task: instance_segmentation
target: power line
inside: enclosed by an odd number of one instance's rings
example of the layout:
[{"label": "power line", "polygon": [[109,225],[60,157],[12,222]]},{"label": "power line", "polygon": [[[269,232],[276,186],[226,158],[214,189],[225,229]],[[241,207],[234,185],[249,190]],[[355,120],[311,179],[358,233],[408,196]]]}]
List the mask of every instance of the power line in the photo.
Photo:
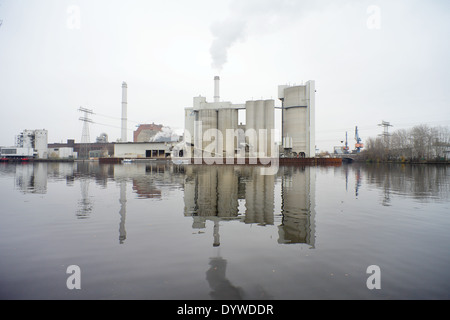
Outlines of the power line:
[{"label": "power line", "polygon": [[83,122],[82,137],[81,139],[80,158],[84,159],[88,159],[89,158],[88,145],[90,142],[89,124],[94,122],[88,116],[93,114],[93,110],[80,107],[78,110],[79,111],[84,113],[84,116],[79,118],[79,120]]}]

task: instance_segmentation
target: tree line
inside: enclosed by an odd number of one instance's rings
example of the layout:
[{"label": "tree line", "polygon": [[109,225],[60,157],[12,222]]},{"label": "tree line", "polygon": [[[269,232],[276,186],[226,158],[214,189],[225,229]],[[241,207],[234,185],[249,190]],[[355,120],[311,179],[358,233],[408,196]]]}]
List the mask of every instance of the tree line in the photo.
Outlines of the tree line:
[{"label": "tree line", "polygon": [[365,143],[365,149],[361,154],[361,159],[372,161],[392,161],[415,162],[424,162],[435,161],[440,162],[450,160],[450,131],[449,127],[440,126],[438,127],[433,127],[424,124],[408,129],[399,129],[389,135],[382,135],[375,138],[368,138]]}]

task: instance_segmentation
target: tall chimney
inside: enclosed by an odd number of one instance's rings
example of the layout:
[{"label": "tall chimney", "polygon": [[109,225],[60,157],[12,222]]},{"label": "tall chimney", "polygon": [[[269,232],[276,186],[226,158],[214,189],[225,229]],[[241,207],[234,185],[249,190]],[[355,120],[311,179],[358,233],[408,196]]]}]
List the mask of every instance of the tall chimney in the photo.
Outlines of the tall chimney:
[{"label": "tall chimney", "polygon": [[219,92],[220,86],[220,78],[219,76],[215,76],[214,80],[215,84],[214,97],[214,102],[220,102],[220,90]]},{"label": "tall chimney", "polygon": [[127,83],[123,81],[122,88],[122,115],[121,138],[121,142],[127,142]]}]

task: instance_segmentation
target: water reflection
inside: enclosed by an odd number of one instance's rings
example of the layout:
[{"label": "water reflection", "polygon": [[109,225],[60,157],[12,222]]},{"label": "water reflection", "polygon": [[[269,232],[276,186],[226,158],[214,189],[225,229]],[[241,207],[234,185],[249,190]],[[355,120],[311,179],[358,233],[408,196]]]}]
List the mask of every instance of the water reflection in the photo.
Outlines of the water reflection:
[{"label": "water reflection", "polygon": [[119,233],[119,244],[123,244],[126,238],[125,219],[126,221],[126,205],[127,201],[126,192],[126,181],[121,181],[120,184],[120,196],[119,201],[121,206],[119,212],[120,216]]},{"label": "water reflection", "polygon": [[[186,168],[184,190],[185,209],[184,214],[193,218],[193,229],[206,229],[206,221],[212,221],[214,225],[214,246],[220,246],[219,221],[237,220],[246,224],[269,225],[274,225],[275,213],[280,210],[282,218],[279,228],[279,235],[278,244],[302,243],[314,246],[314,214],[315,182],[314,172],[311,168],[299,167],[291,167],[281,168],[277,176],[270,175],[266,176],[259,174],[259,168],[250,166],[190,166]],[[281,208],[275,208],[275,185],[281,180],[282,185],[281,194],[282,204]],[[239,211],[240,201],[245,204],[245,211]]]},{"label": "water reflection", "polygon": [[43,163],[40,163],[35,165],[20,165],[16,167],[15,176],[16,188],[25,193],[29,193],[44,194],[47,192],[47,175],[48,177],[47,165]]},{"label": "water reflection", "polygon": [[[447,220],[443,214],[424,231],[420,218],[417,225],[408,220],[411,203],[447,201],[450,195],[450,170],[444,166],[409,166],[351,164],[338,167],[281,167],[275,176],[261,176],[258,168],[251,166],[176,166],[166,163],[115,165],[102,165],[92,162],[69,163],[0,164],[0,187],[17,190],[19,203],[5,203],[17,211],[30,208],[35,204],[27,200],[35,198],[49,214],[29,215],[25,219],[39,219],[39,226],[45,226],[46,219],[61,219],[51,227],[61,226],[70,233],[67,243],[78,238],[78,227],[96,236],[84,238],[92,246],[89,254],[111,250],[111,243],[123,245],[120,253],[137,260],[156,268],[163,275],[183,274],[182,268],[196,259],[200,259],[199,273],[210,288],[205,292],[214,299],[272,298],[263,287],[271,288],[271,293],[276,294],[271,282],[248,279],[241,272],[244,267],[239,264],[243,258],[246,267],[254,262],[265,262],[266,244],[283,249],[273,251],[262,271],[258,271],[259,266],[251,269],[252,274],[262,279],[275,261],[285,273],[285,278],[299,286],[302,281],[296,263],[303,263],[301,254],[289,260],[305,247],[314,248],[314,256],[330,254],[330,261],[336,257],[332,251],[334,240],[340,245],[341,253],[345,254],[346,245],[350,244],[352,253],[349,257],[366,253],[373,243],[366,239],[356,250],[352,243],[365,237],[364,231],[376,233],[378,226],[390,226],[389,230],[373,242],[383,248],[381,261],[394,260],[416,261],[415,255],[409,252],[397,259],[410,245],[408,241],[420,236],[420,241],[428,241],[428,247],[439,246],[438,250],[432,252],[424,261],[431,261],[436,257],[442,257],[441,265],[447,266],[445,252],[445,232],[438,228]],[[247,252],[239,252],[240,246],[250,237],[255,237],[251,242],[257,254],[247,260]],[[398,219],[378,219],[378,213],[389,214],[397,211],[377,205],[373,200],[384,206],[400,206]],[[334,206],[350,199],[361,199],[345,206],[346,214],[341,216],[334,215]],[[325,232],[348,223],[348,236],[341,230],[330,236]],[[240,231],[249,233],[231,241],[224,233]],[[198,242],[212,247],[213,255],[198,251]],[[70,209],[69,214],[54,214],[55,204]],[[320,244],[316,240],[316,221],[321,221]],[[159,258],[150,259],[134,252],[150,252]],[[192,238],[190,228],[208,236]],[[21,215],[15,213],[6,216],[14,223]],[[414,199],[400,205],[396,198]],[[124,265],[116,264],[116,273],[121,274]],[[358,215],[360,209],[368,209],[368,215]],[[69,222],[79,219],[73,229]],[[162,254],[160,245],[170,249]],[[55,250],[54,256],[67,255]],[[44,239],[48,239],[47,230],[43,229]],[[333,190],[333,194],[327,195],[324,190]],[[437,230],[442,237],[433,238]],[[221,257],[220,250],[230,253]],[[191,241],[181,244],[187,236]],[[47,192],[49,201],[43,201]],[[403,228],[404,222],[412,224]],[[135,242],[130,242],[132,232]],[[384,235],[389,240],[383,244]],[[57,244],[51,249],[59,250]],[[154,217],[158,226],[153,226]],[[97,241],[105,236],[106,241]],[[311,264],[310,270],[317,268]]]},{"label": "water reflection", "polygon": [[220,221],[236,221],[246,224],[256,224],[262,226],[278,225],[278,244],[305,244],[315,247],[315,192],[316,170],[332,170],[345,177],[345,188],[349,192],[349,179],[354,180],[354,194],[357,199],[364,185],[380,190],[380,203],[385,206],[391,205],[392,196],[404,196],[423,201],[448,199],[450,193],[449,180],[450,172],[446,166],[420,165],[375,165],[355,164],[332,168],[298,167],[281,167],[276,175],[259,175],[259,168],[252,166],[175,166],[166,162],[162,163],[115,165],[100,165],[94,162],[65,163],[5,164],[0,165],[0,176],[14,175],[15,188],[23,193],[46,194],[48,182],[65,181],[70,188],[78,181],[80,188],[78,207],[74,215],[80,219],[87,219],[95,212],[94,197],[91,192],[93,182],[102,189],[106,189],[112,184],[119,189],[119,243],[126,241],[127,186],[131,185],[132,192],[138,199],[153,200],[162,200],[166,191],[182,189],[184,196],[184,216],[192,219],[192,228],[198,230],[205,229],[208,220],[214,224],[212,246],[220,246]]},{"label": "water reflection", "polygon": [[85,219],[89,218],[93,210],[93,202],[89,194],[89,187],[90,181],[89,179],[85,177],[81,177],[80,180],[81,197],[79,201],[78,202],[78,209],[76,215],[78,219]]},{"label": "water reflection", "polygon": [[315,171],[310,168],[298,167],[285,167],[282,171],[282,190],[281,194],[282,200],[282,223],[279,227],[279,238],[278,243],[288,244],[299,243],[304,243],[314,247],[315,241]]},{"label": "water reflection", "polygon": [[226,277],[227,260],[226,260],[219,256],[220,257],[216,257],[210,258],[209,266],[210,266],[206,273],[206,279],[211,289],[210,296],[212,299],[219,300],[243,300],[243,293],[242,289],[238,287],[233,285]]}]

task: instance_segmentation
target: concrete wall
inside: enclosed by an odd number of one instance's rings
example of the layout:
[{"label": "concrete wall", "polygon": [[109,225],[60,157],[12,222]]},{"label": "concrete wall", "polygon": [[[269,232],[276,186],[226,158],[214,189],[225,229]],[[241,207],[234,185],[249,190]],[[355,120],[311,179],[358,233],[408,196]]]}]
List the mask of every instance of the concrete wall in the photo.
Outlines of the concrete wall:
[{"label": "concrete wall", "polygon": [[64,147],[60,148],[49,148],[48,151],[48,158],[53,159],[68,159],[77,158],[75,157],[73,148],[67,147]]}]

